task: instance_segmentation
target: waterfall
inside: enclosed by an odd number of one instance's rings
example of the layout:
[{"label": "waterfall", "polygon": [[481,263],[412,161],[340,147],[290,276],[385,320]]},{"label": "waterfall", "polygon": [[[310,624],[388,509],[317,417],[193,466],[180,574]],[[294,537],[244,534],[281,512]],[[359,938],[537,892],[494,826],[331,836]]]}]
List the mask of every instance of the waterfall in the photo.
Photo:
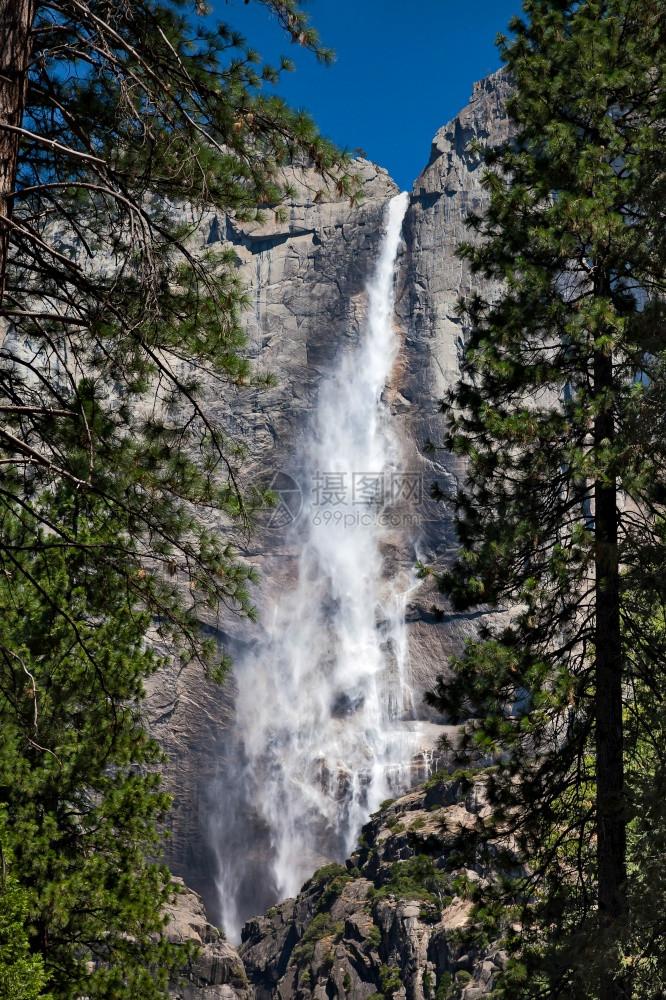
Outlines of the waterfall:
[{"label": "waterfall", "polygon": [[[303,508],[293,528],[297,557],[296,573],[273,583],[277,591],[262,639],[238,666],[237,728],[240,754],[236,779],[269,846],[269,857],[254,861],[245,819],[238,823],[240,803],[226,802],[231,819],[220,834],[221,875],[218,883],[226,931],[236,936],[239,922],[264,903],[295,894],[317,866],[332,858],[343,859],[354,847],[362,824],[387,796],[401,792],[410,781],[410,767],[418,738],[418,723],[413,723],[405,616],[407,596],[415,581],[407,570],[388,575],[383,550],[390,538],[393,505],[408,476],[400,466],[400,449],[383,396],[400,346],[393,325],[395,267],[408,195],[403,192],[387,205],[386,226],[375,270],[367,288],[367,319],[356,348],[343,352],[336,371],[322,381],[316,412],[303,451]],[[264,866],[258,877],[249,871],[254,863]]]}]

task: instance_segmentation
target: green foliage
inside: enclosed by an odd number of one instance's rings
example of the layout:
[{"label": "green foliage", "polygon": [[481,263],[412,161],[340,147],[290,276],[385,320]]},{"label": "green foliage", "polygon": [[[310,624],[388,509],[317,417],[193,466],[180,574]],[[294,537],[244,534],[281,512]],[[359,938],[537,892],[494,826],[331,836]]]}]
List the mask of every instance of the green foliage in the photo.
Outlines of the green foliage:
[{"label": "green foliage", "polygon": [[393,997],[394,993],[400,990],[403,986],[400,970],[393,966],[382,964],[379,970],[380,989],[383,996],[387,998]]},{"label": "green foliage", "polygon": [[351,976],[348,970],[346,970],[343,980],[343,988],[347,993],[351,990],[352,984]]},{"label": "green foliage", "polygon": [[[419,919],[424,923],[428,924],[435,923],[440,919],[441,911],[438,907],[431,907],[421,907],[419,914]],[[451,897],[444,897],[441,904],[443,909],[448,904],[446,901],[447,899],[450,903]]]},{"label": "green foliage", "polygon": [[297,964],[301,965],[310,963],[313,959],[315,947],[318,942],[330,936],[337,938],[341,936],[344,930],[344,922],[334,922],[329,912],[317,912],[313,918],[301,939],[292,952],[292,960]]},{"label": "green foliage", "polygon": [[0,996],[18,1000],[51,1000],[44,991],[47,978],[41,956],[31,954],[29,938],[26,926],[29,909],[29,895],[25,888],[19,884],[14,873],[13,858],[8,846],[8,838],[5,820],[3,814],[0,818],[0,848],[2,864],[2,879],[0,887]]},{"label": "green foliage", "polygon": [[329,972],[333,967],[335,960],[335,956],[333,951],[327,952],[322,961],[322,968],[325,972]]},{"label": "green foliage", "polygon": [[309,881],[318,888],[326,885],[337,878],[348,876],[348,872],[345,866],[337,863],[330,863],[316,870]]},{"label": "green foliage", "polygon": [[465,945],[474,948],[479,952],[507,933],[507,927],[511,911],[501,900],[494,899],[491,893],[481,893],[481,901],[475,902],[469,914],[466,926],[460,933]]},{"label": "green foliage", "polygon": [[[622,960],[631,970],[636,985],[635,996],[648,998],[656,995],[663,986],[666,963],[664,912],[666,896],[666,875],[662,861],[666,844],[666,730],[661,699],[655,697],[654,691],[641,684],[636,689],[636,698],[628,713],[627,726],[631,753],[627,780],[634,798],[634,807],[628,830],[628,891],[631,920],[626,937],[622,944]],[[646,625],[646,630],[663,634],[663,611],[661,608]],[[666,684],[666,678],[662,678],[660,688]]]},{"label": "green foliage", "polygon": [[381,944],[382,940],[381,930],[377,925],[373,925],[368,934],[368,939],[374,948],[379,948]]},{"label": "green foliage", "polygon": [[451,891],[462,898],[471,898],[473,882],[472,884],[465,874],[463,874],[457,874],[449,883]]},{"label": "green foliage", "polygon": [[432,974],[428,971],[424,971],[422,980],[422,984],[425,1000],[430,1000],[434,992],[434,980]]},{"label": "green foliage", "polygon": [[352,877],[345,867],[336,863],[332,863],[317,870],[310,881],[316,888],[321,890],[321,894],[317,903],[316,913],[324,913],[329,911],[335,901],[342,893],[346,884],[350,881]]},{"label": "green foliage", "polygon": [[422,787],[427,790],[447,781],[455,781],[460,782],[462,791],[469,790],[472,786],[477,775],[484,772],[487,768],[476,768],[474,771],[466,768],[456,768],[453,772],[446,770],[442,770],[434,774]]},{"label": "green foliage", "polygon": [[[0,722],[4,736],[0,754],[0,799],[7,813],[7,832],[3,839],[14,857],[12,867],[26,895],[30,949],[42,958],[47,987],[59,998],[162,998],[168,976],[187,960],[188,951],[168,945],[164,936],[164,906],[173,896],[168,869],[149,858],[159,855],[162,823],[171,800],[159,787],[160,749],[141,726],[140,707],[144,680],[160,663],[145,641],[149,615],[128,603],[125,574],[109,570],[103,575],[85,552],[107,542],[109,529],[100,518],[92,522],[79,510],[78,495],[65,493],[42,502],[44,511],[57,507],[60,518],[76,528],[80,545],[67,549],[53,543],[23,516],[4,515],[2,527],[12,537],[21,571],[0,577]],[[36,536],[44,543],[37,551],[21,542]]]},{"label": "green foliage", "polygon": [[[462,764],[499,762],[484,782],[494,814],[469,836],[469,848],[510,832],[519,857],[505,853],[507,877],[529,860],[529,873],[502,883],[498,895],[519,908],[523,928],[498,996],[621,997],[651,995],[640,969],[657,970],[659,947],[647,933],[632,889],[623,884],[626,858],[634,881],[640,861],[633,817],[650,809],[633,760],[649,737],[637,707],[664,691],[664,618],[647,610],[664,607],[666,455],[663,445],[666,356],[666,230],[661,159],[666,115],[661,78],[666,54],[660,3],[528,0],[500,47],[515,86],[508,105],[514,131],[510,141],[486,154],[488,209],[469,223],[478,238],[459,248],[472,273],[498,281],[501,295],[471,295],[460,309],[470,328],[462,380],[443,405],[449,425],[448,446],[468,462],[468,486],[454,499],[461,549],[456,563],[438,579],[456,611],[480,605],[515,609],[509,625],[484,625],[431,697],[438,709],[466,725],[457,752]],[[483,939],[502,921],[491,892],[486,907],[477,911]]]},{"label": "green foliage", "polygon": [[[201,657],[210,673],[220,677],[228,664],[215,644],[203,641],[198,624],[202,613],[225,605],[254,617],[250,588],[256,575],[237,559],[229,543],[229,524],[245,532],[266,496],[242,482],[243,449],[212,416],[209,403],[267,383],[251,373],[241,321],[247,298],[238,276],[236,255],[213,240],[205,244],[197,230],[209,208],[241,219],[262,219],[261,205],[276,213],[290,193],[283,167],[307,162],[339,193],[353,194],[346,158],[320,136],[311,118],[262,91],[279,77],[230,25],[211,25],[188,0],[134,0],[116,7],[97,0],[56,0],[52,5],[33,4],[35,49],[27,75],[23,126],[40,140],[26,137],[19,145],[9,245],[0,240],[0,276],[8,279],[4,299],[0,279],[0,316],[10,316],[14,335],[5,339],[0,370],[2,488],[0,502],[19,500],[35,523],[44,523],[39,498],[55,484],[67,481],[80,492],[89,514],[102,504],[119,537],[94,551],[101,568],[126,564],[130,597],[148,606],[167,638]],[[280,21],[291,40],[328,59],[297,0],[258,0]],[[64,547],[79,543],[52,509],[48,529]],[[9,543],[0,536],[0,551],[11,562]]]},{"label": "green foliage", "polygon": [[455,1000],[462,996],[464,988],[471,982],[473,978],[471,974],[465,970],[459,970],[453,977],[450,972],[446,971],[440,976],[435,996],[435,1000]]},{"label": "green foliage", "polygon": [[447,971],[444,971],[439,978],[435,995],[435,1000],[447,1000],[451,992],[453,981],[451,973]]},{"label": "green foliage", "polygon": [[440,770],[434,774],[424,783],[423,788],[426,790],[436,786],[450,777],[450,773],[445,770]]},{"label": "green foliage", "polygon": [[[201,18],[204,8],[181,0],[131,0],[118,6],[94,0],[58,0],[24,7],[34,18],[23,36],[33,48],[24,78],[17,58],[17,93],[25,86],[25,107],[10,109],[26,131],[16,149],[15,190],[0,192],[0,215],[13,224],[0,238],[0,319],[12,332],[2,338],[0,458],[0,608],[0,799],[9,820],[1,843],[10,858],[0,936],[0,982],[7,996],[38,997],[46,990],[58,1000],[164,997],[168,977],[189,958],[189,949],[169,947],[164,935],[164,906],[173,896],[168,870],[158,860],[169,797],[159,789],[160,750],[141,727],[142,682],[160,665],[147,637],[169,642],[184,658],[197,656],[211,678],[223,678],[228,661],[216,642],[202,634],[200,619],[224,606],[254,618],[251,588],[257,577],[229,545],[230,528],[243,533],[266,497],[242,481],[243,447],[229,438],[210,410],[210,397],[233,405],[234,394],[271,382],[255,376],[246,357],[242,318],[247,301],[233,252],[215,246],[217,218],[262,219],[262,207],[279,219],[291,192],[283,168],[307,164],[340,195],[355,196],[345,157],[320,136],[311,119],[262,91],[281,71],[264,64],[234,28]],[[297,0],[257,0],[283,25],[288,38],[329,61]],[[206,218],[212,238],[206,245],[199,229],[209,208],[218,212]]]},{"label": "green foliage", "polygon": [[444,896],[450,885],[450,878],[447,873],[436,867],[430,857],[422,853],[404,861],[399,861],[392,864],[390,878],[372,893],[372,897],[376,900],[394,896],[400,899],[415,899],[435,905],[439,907]]}]

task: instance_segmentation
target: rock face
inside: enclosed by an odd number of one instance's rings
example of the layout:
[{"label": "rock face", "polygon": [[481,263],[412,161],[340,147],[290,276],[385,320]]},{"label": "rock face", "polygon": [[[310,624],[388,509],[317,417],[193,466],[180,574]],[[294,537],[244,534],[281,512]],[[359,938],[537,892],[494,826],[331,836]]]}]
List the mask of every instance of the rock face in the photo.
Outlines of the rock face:
[{"label": "rock face", "polygon": [[[319,380],[345,342],[364,308],[364,289],[377,253],[385,204],[398,190],[385,171],[362,159],[356,163],[362,190],[361,206],[351,206],[348,200],[320,196],[321,181],[300,172],[292,180],[297,190],[284,219],[241,225],[230,218],[210,213],[194,220],[206,243],[233,247],[250,302],[245,319],[248,347],[256,372],[274,375],[276,387],[208,400],[211,413],[249,453],[240,473],[243,483],[268,482],[283,468],[295,475],[294,453],[313,407]],[[174,661],[149,680],[147,707],[150,730],[166,752],[165,783],[175,797],[169,823],[167,859],[173,871],[201,894],[212,913],[216,913],[216,856],[211,844],[210,819],[233,803],[218,800],[217,778],[233,750],[228,741],[235,695],[233,677],[223,689],[207,682],[197,664],[186,666]],[[290,553],[283,532],[259,529],[249,545],[247,538],[236,537],[237,544],[265,579],[289,571]],[[239,658],[245,643],[256,637],[256,626],[231,615],[206,622],[206,627]],[[262,591],[255,594],[262,614]]]},{"label": "rock face", "polygon": [[169,993],[176,1000],[251,1000],[254,994],[248,983],[243,963],[238,954],[225,940],[220,931],[209,923],[202,900],[197,894],[186,888],[180,879],[173,879],[179,890],[176,901],[167,911],[169,922],[166,929],[167,939],[174,944],[195,944],[199,955],[192,961],[179,982],[172,984]]},{"label": "rock face", "polygon": [[[471,103],[454,119],[438,131],[433,141],[429,163],[415,182],[403,228],[404,252],[400,270],[396,312],[404,330],[405,342],[398,375],[400,396],[405,400],[402,437],[410,467],[421,471],[425,501],[419,509],[417,553],[424,562],[443,565],[458,548],[449,508],[428,498],[434,482],[451,497],[462,483],[463,468],[458,458],[440,449],[445,425],[438,405],[457,380],[467,328],[457,312],[457,302],[474,288],[492,297],[494,289],[471,273],[455,255],[457,244],[471,236],[464,222],[470,213],[480,213],[488,201],[482,186],[484,167],[480,154],[469,151],[470,143],[494,146],[509,138],[509,124],[504,107],[510,87],[503,69],[475,85]],[[423,688],[430,686],[434,675],[474,630],[474,618],[446,613],[441,619],[430,611],[433,605],[442,607],[442,601],[425,586],[415,594],[410,611],[412,663]]]},{"label": "rock face", "polygon": [[[260,225],[241,225],[230,218],[210,213],[197,220],[204,241],[232,246],[249,293],[246,327],[255,370],[274,374],[275,388],[209,400],[214,415],[249,452],[241,474],[245,481],[269,482],[281,471],[298,478],[297,447],[313,408],[322,374],[330,370],[335,358],[351,344],[366,309],[365,287],[376,258],[385,206],[397,189],[385,171],[364,160],[356,161],[364,196],[358,207],[322,192],[318,179],[301,173],[293,178],[297,192],[282,218],[277,215]],[[466,148],[471,140],[494,143],[508,136],[508,124],[503,108],[509,85],[501,72],[476,85],[470,106],[435,135],[429,164],[416,181],[405,220],[399,265],[396,309],[403,345],[386,395],[401,436],[405,467],[422,477],[422,498],[408,509],[412,526],[394,533],[386,553],[387,569],[445,559],[456,546],[449,514],[428,496],[435,480],[446,493],[454,492],[463,471],[455,458],[439,450],[424,454],[426,441],[440,443],[444,429],[437,404],[457,377],[466,328],[456,313],[456,301],[471,288],[471,278],[454,254],[455,246],[465,235],[464,216],[484,206],[481,159]],[[211,847],[210,816],[235,806],[215,784],[221,767],[232,765],[229,732],[234,710],[234,681],[221,690],[205,682],[198,667],[173,664],[151,679],[148,703],[150,729],[167,752],[166,783],[175,797],[167,859],[175,873],[201,893],[210,911],[216,916],[215,854]],[[347,968],[358,997],[367,996],[366,984],[378,990],[379,967],[390,963],[403,945],[414,952],[404,988],[410,998],[428,995],[415,983],[431,966],[446,967],[428,928],[413,912],[414,903],[385,900],[371,911],[384,943],[379,952],[368,944],[366,916],[354,923],[364,906],[363,880],[345,884],[331,920],[345,925],[344,939],[358,959]],[[426,584],[411,592],[408,611],[412,683],[419,692],[428,689],[450,655],[474,629],[474,618],[447,614]],[[260,931],[273,936],[277,947],[265,964],[249,943],[256,935],[250,930],[242,951],[254,982],[264,976],[269,996],[286,969],[285,957],[311,920],[321,894],[313,884],[297,902],[284,904]],[[294,555],[287,535],[266,527],[250,540],[235,539],[263,577],[288,582]],[[238,656],[252,640],[257,627],[228,616],[206,622],[207,627]],[[339,938],[336,931],[327,951],[314,947],[322,962],[333,954],[327,989],[346,996],[336,976]],[[420,718],[436,726],[442,722],[423,704],[415,705]],[[293,962],[285,998],[305,967]],[[258,592],[259,615],[267,611]]]},{"label": "rock face", "polygon": [[413,1000],[455,997],[474,1000],[491,992],[497,974],[507,960],[499,939],[493,942],[476,935],[474,945],[465,933],[474,906],[470,898],[474,884],[491,876],[487,862],[466,858],[464,867],[454,860],[464,834],[486,810],[482,782],[473,782],[464,777],[433,779],[425,788],[407,795],[384,807],[363,829],[359,850],[343,865],[329,865],[316,872],[298,895],[246,924],[239,953],[255,1000],[302,998],[367,1000],[378,995]]}]

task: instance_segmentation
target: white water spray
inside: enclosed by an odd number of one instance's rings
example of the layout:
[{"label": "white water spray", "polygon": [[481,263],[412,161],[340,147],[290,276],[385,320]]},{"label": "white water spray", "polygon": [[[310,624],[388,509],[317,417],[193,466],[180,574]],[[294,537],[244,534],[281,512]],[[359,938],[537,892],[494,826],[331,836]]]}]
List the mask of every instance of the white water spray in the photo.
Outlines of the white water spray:
[{"label": "white water spray", "polygon": [[[269,836],[274,891],[280,899],[294,894],[317,866],[332,857],[344,858],[353,848],[362,824],[383,799],[404,789],[418,741],[418,724],[408,723],[412,712],[405,616],[406,600],[414,581],[406,571],[397,579],[387,580],[382,549],[388,539],[387,514],[403,482],[399,448],[383,396],[399,347],[393,325],[395,265],[408,198],[405,192],[390,201],[379,258],[368,288],[368,316],[358,348],[343,355],[336,373],[323,383],[304,463],[309,479],[298,523],[298,568],[292,591],[278,594],[265,638],[238,669],[237,725],[244,752],[245,767],[241,780]],[[229,858],[228,836],[220,846],[224,872],[219,885],[226,929],[232,936],[238,929],[239,862]]]}]

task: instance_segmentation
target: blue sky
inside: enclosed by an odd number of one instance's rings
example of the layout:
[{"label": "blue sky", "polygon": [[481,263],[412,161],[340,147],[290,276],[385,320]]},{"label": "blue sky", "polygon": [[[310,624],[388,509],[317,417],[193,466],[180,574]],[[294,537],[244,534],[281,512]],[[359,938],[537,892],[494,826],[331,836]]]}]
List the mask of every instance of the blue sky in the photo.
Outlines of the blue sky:
[{"label": "blue sky", "polygon": [[213,0],[214,14],[242,30],[249,42],[269,61],[284,53],[297,63],[297,72],[283,75],[278,91],[291,105],[311,111],[323,133],[350,150],[361,147],[369,157],[385,167],[402,189],[408,189],[428,160],[431,140],[435,132],[467,104],[474,81],[501,66],[494,42],[498,33],[504,31],[511,16],[520,12],[521,0],[404,0],[310,0],[306,7],[325,44],[337,50],[337,63],[329,69],[318,64],[314,58],[289,43],[261,5],[237,0]]}]

